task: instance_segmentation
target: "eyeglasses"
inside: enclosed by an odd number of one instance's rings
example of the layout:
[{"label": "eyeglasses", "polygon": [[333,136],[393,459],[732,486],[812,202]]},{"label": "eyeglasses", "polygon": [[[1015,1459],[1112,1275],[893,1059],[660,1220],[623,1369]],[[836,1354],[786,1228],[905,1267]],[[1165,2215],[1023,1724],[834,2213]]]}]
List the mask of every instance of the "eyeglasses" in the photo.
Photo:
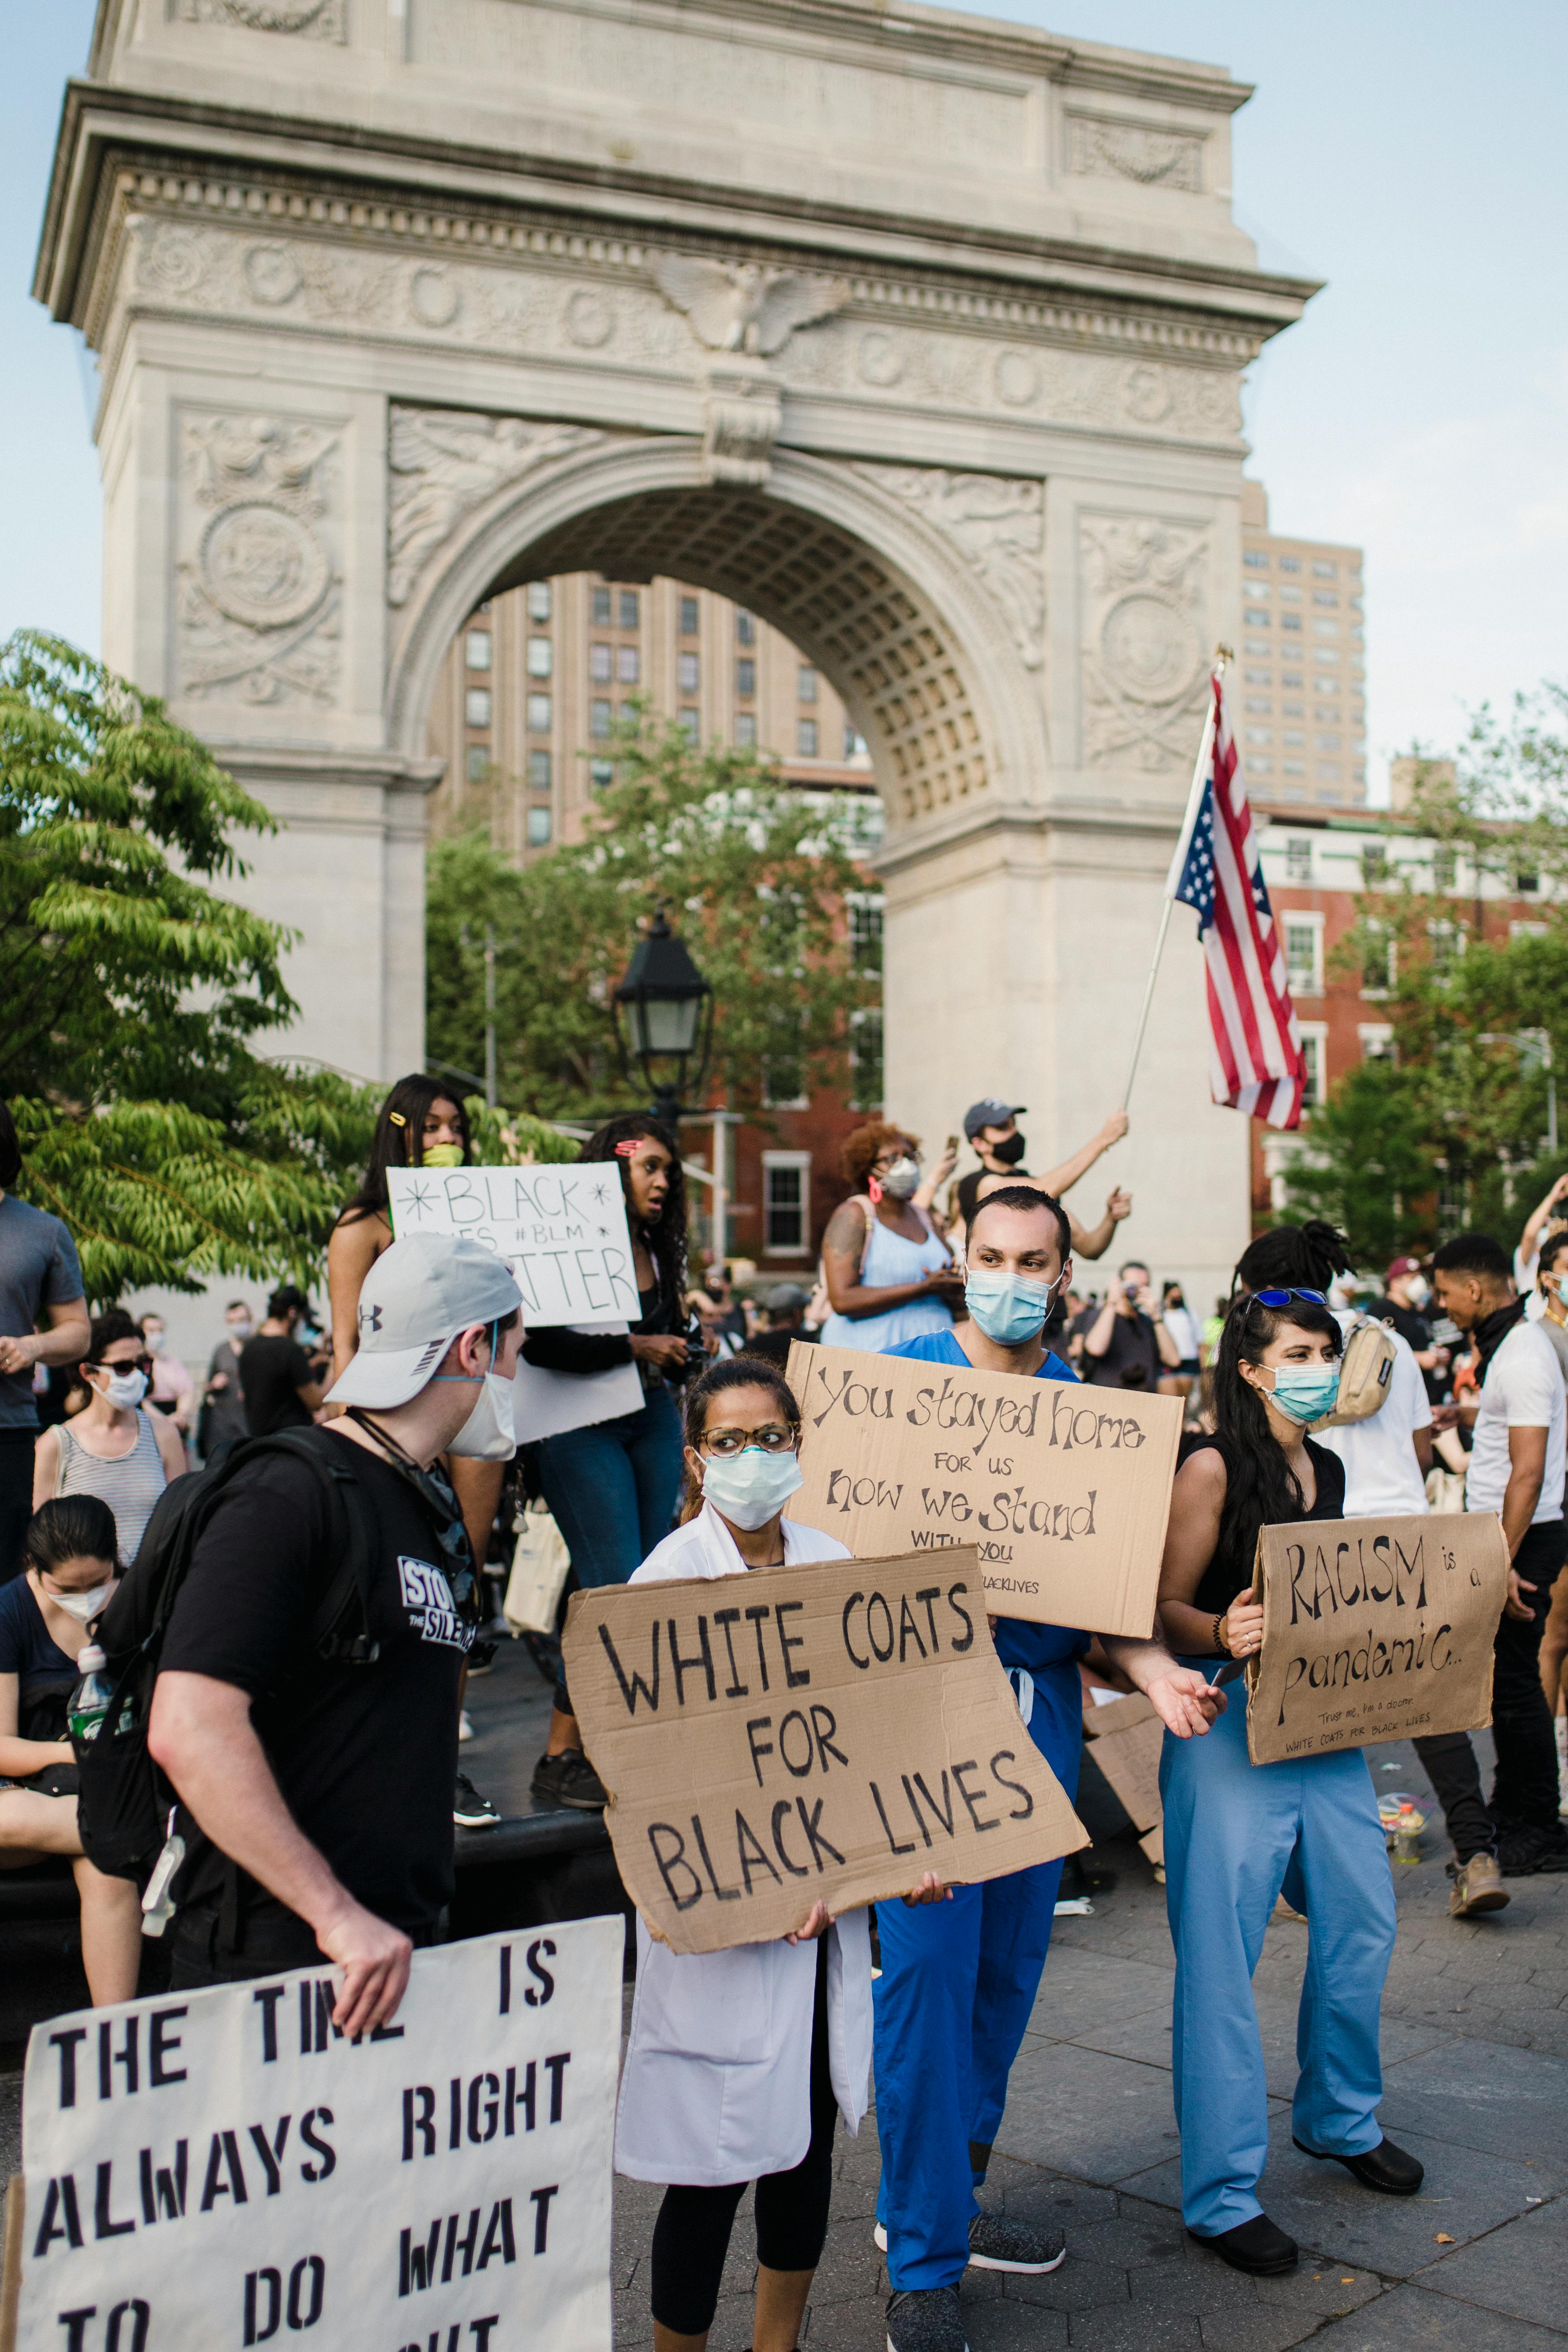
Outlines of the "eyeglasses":
[{"label": "eyeglasses", "polygon": [[767,1454],[778,1454],[795,1449],[798,1436],[798,1424],[770,1423],[754,1430],[730,1428],[706,1431],[699,1442],[699,1449],[724,1459],[738,1456],[746,1447],[755,1445]]},{"label": "eyeglasses", "polygon": [[1300,1299],[1323,1306],[1328,1304],[1325,1293],[1315,1289],[1304,1288],[1268,1288],[1253,1293],[1248,1306],[1260,1306],[1272,1309],[1286,1307],[1293,1300]]}]

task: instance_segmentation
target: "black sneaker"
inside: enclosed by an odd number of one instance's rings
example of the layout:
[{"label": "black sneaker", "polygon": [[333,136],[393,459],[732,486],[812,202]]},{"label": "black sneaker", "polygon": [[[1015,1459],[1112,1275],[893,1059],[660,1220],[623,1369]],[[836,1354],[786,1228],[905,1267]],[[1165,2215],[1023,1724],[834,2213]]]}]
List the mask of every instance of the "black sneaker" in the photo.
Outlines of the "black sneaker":
[{"label": "black sneaker", "polygon": [[1066,2240],[1057,2231],[1002,2214],[983,2211],[973,2218],[969,2233],[969,2262],[975,2268],[1036,2275],[1052,2273],[1065,2260]]},{"label": "black sneaker", "polygon": [[494,1804],[478,1791],[470,1779],[460,1771],[456,1775],[454,1819],[456,1825],[469,1830],[482,1830],[499,1825],[500,1815]]},{"label": "black sneaker", "polygon": [[1500,1871],[1504,1877],[1568,1871],[1568,1830],[1558,1824],[1550,1829],[1529,1823],[1503,1825],[1500,1830],[1497,1855]]},{"label": "black sneaker", "polygon": [[531,1786],[533,1795],[550,1804],[584,1811],[604,1811],[610,1795],[581,1749],[570,1748],[559,1754],[542,1756],[533,1772]]},{"label": "black sneaker", "polygon": [[956,2288],[949,2287],[894,2292],[885,2307],[887,2352],[969,2352]]}]

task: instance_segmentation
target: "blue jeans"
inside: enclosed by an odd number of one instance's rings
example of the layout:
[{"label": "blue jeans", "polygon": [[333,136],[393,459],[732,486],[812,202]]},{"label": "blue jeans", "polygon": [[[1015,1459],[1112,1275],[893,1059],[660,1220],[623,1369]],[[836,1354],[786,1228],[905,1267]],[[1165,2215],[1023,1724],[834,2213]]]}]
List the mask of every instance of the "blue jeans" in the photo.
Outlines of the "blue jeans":
[{"label": "blue jeans", "polygon": [[[680,1412],[668,1389],[662,1385],[648,1394],[640,1411],[541,1440],[537,1453],[545,1499],[566,1543],[578,1585],[585,1589],[626,1581],[669,1530],[680,1487],[683,1442]],[[572,1712],[563,1678],[556,1685],[555,1706],[563,1713]]]}]

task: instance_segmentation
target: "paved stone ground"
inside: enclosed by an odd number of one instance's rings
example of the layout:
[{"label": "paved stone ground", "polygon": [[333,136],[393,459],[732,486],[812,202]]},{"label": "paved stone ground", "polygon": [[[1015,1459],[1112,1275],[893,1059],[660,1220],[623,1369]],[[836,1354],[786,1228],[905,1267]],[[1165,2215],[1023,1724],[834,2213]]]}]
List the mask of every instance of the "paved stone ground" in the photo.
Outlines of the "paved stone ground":
[{"label": "paved stone ground", "polygon": [[[1395,1867],[1400,1933],[1384,2011],[1384,2127],[1426,2165],[1426,2187],[1414,2200],[1380,2198],[1293,2150],[1289,2131],[1296,2011],[1308,1930],[1288,1920],[1271,1928],[1255,1982],[1274,2112],[1264,2195],[1268,2210],[1304,2248],[1298,2273],[1272,2282],[1246,2280],[1187,2240],[1181,2225],[1169,2042],[1173,1959],[1160,1889],[1131,1838],[1097,1839],[1092,1866],[1116,1878],[1095,1892],[1093,1917],[1058,1919],[1037,2009],[1018,2062],[985,2197],[1008,2210],[1039,2214],[1065,2231],[1068,2258],[1056,2273],[1036,2281],[975,2273],[963,2288],[971,2352],[1279,2352],[1314,2336],[1331,2352],[1563,2352],[1568,2344],[1568,1875],[1510,1882],[1510,1907],[1475,1924],[1449,1922],[1441,1833],[1426,1832],[1418,1867]],[[882,2352],[885,2274],[871,2239],[878,2168],[874,2114],[856,2142],[841,2137],[832,2226],[802,2342],[812,2352]],[[616,2276],[620,2352],[649,2347],[647,2254],[661,2190],[617,2179]],[[737,2227],[711,2343],[716,2352],[749,2346],[754,2254],[747,2202]],[[1407,1747],[1371,1751],[1379,1787],[1426,1793],[1425,1779]]]}]

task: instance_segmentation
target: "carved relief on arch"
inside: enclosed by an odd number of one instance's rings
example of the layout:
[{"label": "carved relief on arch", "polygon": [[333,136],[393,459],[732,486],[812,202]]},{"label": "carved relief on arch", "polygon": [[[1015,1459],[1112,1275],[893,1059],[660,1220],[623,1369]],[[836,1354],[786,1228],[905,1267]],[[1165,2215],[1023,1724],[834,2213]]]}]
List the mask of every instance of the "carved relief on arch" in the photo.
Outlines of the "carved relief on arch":
[{"label": "carved relief on arch", "polygon": [[393,406],[390,414],[387,597],[395,607],[407,604],[420,572],[450,539],[467,515],[489,498],[553,459],[578,451],[605,437],[591,430],[489,415]]},{"label": "carved relief on arch", "polygon": [[289,35],[342,44],[347,42],[347,0],[172,0],[170,14],[189,22],[223,24],[252,30]]},{"label": "carved relief on arch", "polygon": [[179,415],[176,499],[177,581],[174,691],[197,700],[240,700],[255,705],[334,704],[341,684],[341,605],[343,497],[341,427],[333,424],[250,413],[191,408]]},{"label": "carved relief on arch", "polygon": [[1045,618],[1044,577],[1044,498],[1041,481],[933,468],[864,466],[857,469],[914,509],[959,549],[1001,609],[1025,667],[1037,669],[1042,663]]},{"label": "carved relief on arch", "polygon": [[1205,694],[1208,534],[1201,528],[1125,515],[1083,514],[1079,520],[1083,757],[1086,764],[1123,763],[1154,774],[1180,769],[1191,760]]}]

